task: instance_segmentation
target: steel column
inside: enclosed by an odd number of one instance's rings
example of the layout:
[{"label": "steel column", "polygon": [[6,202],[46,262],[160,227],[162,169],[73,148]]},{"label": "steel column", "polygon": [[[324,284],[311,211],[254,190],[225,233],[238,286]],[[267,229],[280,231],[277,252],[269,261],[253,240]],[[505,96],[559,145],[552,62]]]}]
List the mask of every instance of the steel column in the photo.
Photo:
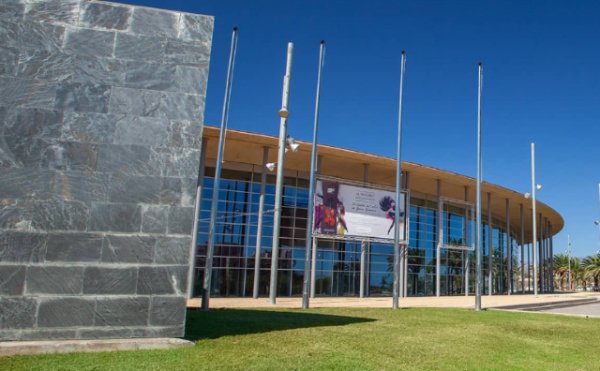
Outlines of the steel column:
[{"label": "steel column", "polygon": [[511,232],[510,227],[510,201],[507,197],[506,202],[506,231],[507,253],[508,257],[507,258],[507,268],[508,274],[507,281],[508,285],[507,289],[507,293],[509,296],[512,292],[512,244],[510,232]]},{"label": "steel column", "polygon": [[[360,298],[364,298],[365,296],[366,281],[367,247],[367,242],[364,240],[362,240],[361,243],[360,267]],[[365,186],[368,182],[368,176],[369,164],[363,164],[363,182]]]},{"label": "steel column", "polygon": [[488,221],[487,226],[488,232],[487,234],[488,246],[488,294],[489,296],[493,295],[493,254],[492,233],[493,229],[492,224],[492,215],[491,196],[491,192],[487,192],[488,217]]},{"label": "steel column", "polygon": [[[311,269],[310,276],[311,280],[310,285],[310,297],[313,298],[315,297],[316,270],[317,260],[317,239],[313,236],[312,240],[311,263]],[[320,175],[322,170],[322,166],[323,156],[318,154],[317,159],[316,172]]]},{"label": "steel column", "polygon": [[520,265],[521,269],[520,273],[521,279],[521,292],[523,293],[525,292],[524,269],[524,251],[525,247],[524,236],[524,207],[521,202],[519,210],[520,220]]},{"label": "steel column", "polygon": [[444,228],[443,221],[443,213],[442,192],[441,181],[439,178],[437,181],[438,210],[436,218],[436,224],[438,229],[437,234],[436,261],[436,296],[440,296],[441,278],[441,249],[443,242],[443,232]]},{"label": "steel column", "polygon": [[253,298],[258,298],[259,294],[260,271],[262,238],[264,208],[266,185],[267,170],[266,165],[268,163],[269,147],[263,147],[263,155],[261,173],[261,178],[259,200],[256,243],[255,252],[255,266],[253,288]]}]

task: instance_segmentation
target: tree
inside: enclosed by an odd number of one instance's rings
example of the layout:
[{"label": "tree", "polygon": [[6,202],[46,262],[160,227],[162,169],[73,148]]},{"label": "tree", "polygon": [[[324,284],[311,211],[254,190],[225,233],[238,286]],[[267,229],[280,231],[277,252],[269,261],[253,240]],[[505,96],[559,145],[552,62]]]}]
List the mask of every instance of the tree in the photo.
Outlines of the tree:
[{"label": "tree", "polygon": [[585,258],[582,264],[584,268],[586,278],[590,279],[594,284],[594,288],[597,289],[600,278],[600,254],[596,254]]},{"label": "tree", "polygon": [[[558,254],[553,257],[554,275],[554,280],[557,286],[561,288],[561,290],[565,290],[565,281],[569,282],[568,281],[570,267],[569,256],[565,254]],[[573,274],[571,269],[571,282],[573,279]],[[569,290],[572,288],[568,288]]]}]

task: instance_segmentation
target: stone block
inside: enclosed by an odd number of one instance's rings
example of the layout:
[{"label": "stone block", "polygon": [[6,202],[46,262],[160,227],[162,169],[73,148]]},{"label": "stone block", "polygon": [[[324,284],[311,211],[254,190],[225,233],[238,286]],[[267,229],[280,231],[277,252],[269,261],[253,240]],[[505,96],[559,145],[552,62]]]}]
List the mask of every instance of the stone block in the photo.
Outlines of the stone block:
[{"label": "stone block", "polygon": [[[175,65],[171,65],[160,63],[147,63],[136,60],[137,61],[127,63],[126,86],[132,88],[165,91],[179,91],[177,84],[178,82],[177,69]],[[182,82],[180,83],[183,85],[186,83]]]},{"label": "stone block", "polygon": [[62,298],[42,299],[39,304],[38,321],[38,327],[81,327],[93,325],[94,315],[95,300],[87,298],[66,298]]},{"label": "stone block", "polygon": [[[19,47],[18,40],[18,33],[19,31],[18,24],[13,21],[9,19],[0,19],[0,44],[4,46],[10,47],[17,48]],[[0,3],[0,13],[2,10],[2,3]],[[1,12],[0,16],[4,16]]]},{"label": "stone block", "polygon": [[[61,129],[63,116],[62,112],[58,111],[38,108],[14,108],[11,112],[5,119],[0,128],[2,135],[8,136],[12,136],[23,139],[50,139],[59,138]],[[16,146],[13,142],[12,147]]]},{"label": "stone block", "polygon": [[40,340],[44,341],[47,340],[70,339],[75,339],[77,336],[75,329],[63,330],[65,329],[40,329],[38,328],[34,330],[6,330],[0,333],[0,339],[5,340],[24,340],[31,341]]},{"label": "stone block", "polygon": [[139,263],[143,264],[152,262],[154,258],[155,245],[156,241],[154,237],[132,236],[118,236],[110,235],[105,238],[102,255],[102,261],[112,263]]},{"label": "stone block", "polygon": [[95,2],[83,1],[80,17],[80,24],[84,26],[103,29],[119,30],[123,31],[128,29],[132,12],[132,8],[111,3],[103,2]]},{"label": "stone block", "polygon": [[[0,329],[21,329],[32,328],[35,323],[36,317],[37,303],[35,299],[24,297],[18,297],[12,298],[0,296]],[[4,336],[0,331],[0,338],[4,338]]]},{"label": "stone block", "polygon": [[141,208],[139,205],[131,204],[94,203],[91,209],[89,228],[89,230],[94,231],[130,232],[139,232],[141,228]]},{"label": "stone block", "polygon": [[181,178],[182,187],[181,206],[188,206],[195,207],[196,197],[197,179],[193,178]]},{"label": "stone block", "polygon": [[8,77],[0,77],[0,102],[3,102],[3,105],[11,107],[30,107],[53,108],[57,89],[56,83],[50,82]]},{"label": "stone block", "polygon": [[126,62],[118,59],[104,57],[100,57],[93,55],[74,55],[73,61],[72,81],[85,84],[94,83],[105,85],[110,85],[115,86],[120,86],[124,84],[127,67]]},{"label": "stone block", "polygon": [[86,267],[84,273],[83,290],[83,294],[110,295],[131,295],[135,294],[136,288],[137,268],[114,268],[92,267]]},{"label": "stone block", "polygon": [[56,22],[70,24],[76,24],[78,19],[79,7],[79,0],[45,0],[43,1],[35,1],[28,4],[26,15],[27,19],[29,19],[44,22]]},{"label": "stone block", "polygon": [[[11,47],[0,45],[0,75],[6,75],[13,76],[16,74],[18,62],[19,54],[19,50],[15,47]],[[2,32],[2,28],[0,25],[0,32]]]},{"label": "stone block", "polygon": [[117,117],[109,114],[67,112],[64,117],[60,139],[66,141],[92,143],[112,143],[116,126]]},{"label": "stone block", "polygon": [[23,291],[25,279],[26,267],[22,265],[5,265],[7,266],[0,265],[0,296],[19,296],[23,295]]},{"label": "stone block", "polygon": [[152,298],[150,314],[150,326],[179,326],[184,325],[186,309],[186,298],[182,296],[180,297],[154,297]]},{"label": "stone block", "polygon": [[0,228],[21,231],[32,231],[32,208],[28,205],[21,205],[14,203],[16,204],[8,204],[0,205]]},{"label": "stone block", "polygon": [[39,50],[33,50],[29,49],[22,52],[19,57],[19,63],[17,73],[17,77],[28,78],[32,78],[50,81],[62,81],[70,79],[73,73],[73,56],[63,53],[55,51]]},{"label": "stone block", "polygon": [[[98,171],[109,173],[121,173],[135,175],[161,175],[160,167],[156,163],[155,157],[151,149],[143,146],[133,145],[105,145],[100,147],[98,162]],[[151,160],[151,153],[153,157]]]},{"label": "stone block", "polygon": [[200,149],[202,138],[202,124],[196,121],[186,120],[174,120],[170,122],[168,140],[169,147],[189,148]]},{"label": "stone block", "polygon": [[20,21],[23,17],[25,9],[25,1],[2,1],[0,4],[0,20],[5,20]]},{"label": "stone block", "polygon": [[167,11],[157,9],[145,8],[134,8],[130,31],[136,33],[150,36],[174,38],[177,38],[178,28],[179,14]]},{"label": "stone block", "polygon": [[194,219],[194,207],[180,207],[172,206],[169,211],[168,230],[168,234],[177,234],[190,235],[192,234]]},{"label": "stone block", "polygon": [[95,172],[63,171],[59,171],[54,175],[53,182],[53,188],[56,192],[58,197],[64,200],[70,200],[83,201],[87,203],[96,202],[107,202],[108,194],[109,175]]},{"label": "stone block", "polygon": [[97,328],[83,329],[79,329],[77,333],[78,333],[77,338],[82,339],[118,339],[122,338],[125,339],[133,337],[132,334],[132,329],[126,328],[116,327],[111,328]]},{"label": "stone block", "polygon": [[181,179],[173,177],[165,177],[167,178],[162,178],[160,196],[160,204],[177,205],[181,205]]},{"label": "stone block", "polygon": [[212,16],[189,14],[182,14],[180,29],[179,38],[186,41],[196,41],[206,43],[209,49],[212,41],[212,35],[214,23],[214,19]]},{"label": "stone block", "polygon": [[114,144],[133,144],[137,145],[162,147],[168,144],[169,121],[165,119],[150,117],[142,117],[129,115],[121,118],[117,121],[114,139]]},{"label": "stone block", "polygon": [[146,326],[148,321],[149,309],[149,303],[150,301],[148,297],[127,297],[125,298],[98,298],[97,303],[95,317],[95,326]]},{"label": "stone block", "polygon": [[[8,168],[2,169],[2,177],[0,177],[0,193],[4,199],[29,199],[34,198],[41,200],[52,198],[55,196],[52,182],[55,172],[53,171],[32,167],[30,168]],[[2,225],[2,218],[0,218],[0,225]]]},{"label": "stone block", "polygon": [[173,93],[165,92],[161,99],[160,109],[157,112],[157,116],[175,120],[188,120],[198,122],[203,122],[203,118],[204,96],[193,95],[178,93]]},{"label": "stone block", "polygon": [[115,42],[115,32],[101,31],[89,29],[72,27],[67,29],[65,40],[64,50],[71,53],[77,54],[106,57],[112,56]]},{"label": "stone block", "polygon": [[168,206],[164,206],[142,205],[142,233],[154,233],[165,234],[167,230]]},{"label": "stone block", "polygon": [[200,151],[195,149],[187,148],[162,148],[156,150],[156,161],[161,163],[162,174],[168,177],[188,177],[192,175],[196,175],[198,171],[200,156]]},{"label": "stone block", "polygon": [[163,96],[161,92],[157,91],[133,89],[127,88],[113,87],[111,94],[109,108],[109,112],[116,115],[152,116],[158,116],[157,112],[160,108]]},{"label": "stone block", "polygon": [[61,294],[72,295],[81,294],[82,290],[83,276],[83,267],[47,266],[35,266],[29,266],[26,279],[26,294]]},{"label": "stone block", "polygon": [[164,327],[154,327],[134,328],[132,331],[132,337],[139,337],[162,338],[173,338],[180,337],[180,338],[184,336],[184,328],[183,324],[178,326]]},{"label": "stone block", "polygon": [[206,45],[202,43],[178,40],[167,40],[165,58],[165,62],[177,65],[190,65],[207,69],[209,64],[210,56],[210,45]]},{"label": "stone block", "polygon": [[88,222],[89,214],[89,208],[87,204],[79,201],[71,201],[51,200],[45,201],[35,202],[32,211],[32,225],[34,229],[48,231],[56,231],[60,230],[69,231],[81,231],[85,230]]},{"label": "stone block", "polygon": [[[47,238],[45,234],[28,232],[6,231],[0,231],[0,262],[27,263],[32,263],[43,262],[46,251]],[[2,219],[2,215],[0,213],[0,220]]]},{"label": "stone block", "polygon": [[181,238],[177,237],[159,237],[157,240],[155,250],[155,263],[160,264],[174,264],[183,265],[188,264],[190,247],[191,245],[191,237],[185,237]]},{"label": "stone block", "polygon": [[186,289],[188,266],[149,266],[147,267],[140,267],[138,272],[137,293],[139,295],[185,295]]},{"label": "stone block", "polygon": [[63,41],[65,30],[64,26],[55,25],[48,23],[35,20],[26,19],[23,21],[18,23],[18,33],[16,43],[20,48],[42,50],[55,51],[61,48]]},{"label": "stone block", "polygon": [[101,254],[103,242],[103,236],[99,234],[83,233],[63,233],[61,234],[49,234],[47,240],[46,261],[75,262],[99,262]]},{"label": "stone block", "polygon": [[205,91],[207,83],[207,77],[208,69],[204,68],[188,66],[176,66],[175,78],[176,84],[173,90],[178,92],[199,95],[203,95]]},{"label": "stone block", "polygon": [[40,165],[47,168],[59,170],[83,171],[92,172],[96,170],[98,151],[98,146],[94,144],[75,142],[65,142],[62,141],[58,142],[49,143],[40,154]]},{"label": "stone block", "polygon": [[55,108],[68,111],[85,112],[90,112],[107,113],[110,94],[110,87],[106,85],[91,83],[72,83],[62,82],[56,90],[56,95]]},{"label": "stone block", "polygon": [[128,60],[134,60],[142,62],[162,62],[164,58],[166,41],[161,38],[146,36],[140,36],[122,33],[116,35],[115,53],[115,57]]},{"label": "stone block", "polygon": [[123,174],[116,174],[111,179],[109,187],[109,202],[126,203],[159,203],[160,191],[161,179],[157,177],[142,176],[138,176]]}]

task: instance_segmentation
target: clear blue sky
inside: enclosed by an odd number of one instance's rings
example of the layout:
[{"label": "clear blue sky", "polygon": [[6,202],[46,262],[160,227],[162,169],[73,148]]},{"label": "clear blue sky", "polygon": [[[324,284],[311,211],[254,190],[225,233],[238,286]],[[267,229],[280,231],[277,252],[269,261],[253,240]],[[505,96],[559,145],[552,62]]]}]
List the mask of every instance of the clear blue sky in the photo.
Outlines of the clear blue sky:
[{"label": "clear blue sky", "polygon": [[311,140],[319,41],[327,40],[327,51],[322,90],[319,142],[394,157],[395,151],[400,50],[407,50],[407,68],[404,107],[403,159],[475,176],[477,62],[484,63],[483,132],[483,179],[524,193],[530,190],[530,142],[536,142],[538,182],[545,186],[537,196],[564,216],[565,228],[555,239],[555,252],[565,251],[567,232],[571,237],[575,256],[585,256],[600,249],[599,232],[593,221],[600,218],[598,187],[600,180],[600,48],[597,41],[600,36],[600,1],[484,1],[397,1],[229,0],[123,0],[128,3],[213,15],[215,22],[205,121],[216,126],[220,120],[232,26],[238,26],[240,31],[229,124],[230,128],[277,135],[279,122],[277,114],[281,104],[281,91],[287,41],[294,41],[295,47],[291,87],[289,133],[298,139]]}]

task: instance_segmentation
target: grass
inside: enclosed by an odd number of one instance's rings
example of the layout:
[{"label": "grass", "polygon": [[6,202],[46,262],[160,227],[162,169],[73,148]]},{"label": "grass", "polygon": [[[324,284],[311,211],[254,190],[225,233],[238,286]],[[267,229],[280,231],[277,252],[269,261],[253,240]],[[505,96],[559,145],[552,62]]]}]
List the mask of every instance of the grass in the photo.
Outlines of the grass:
[{"label": "grass", "polygon": [[171,350],[29,356],[0,358],[0,370],[191,370],[284,369],[311,370],[320,369],[335,370],[362,369],[367,370],[396,369],[494,369],[498,370],[533,369],[559,369],[564,370],[599,369],[600,355],[597,349],[600,330],[600,319],[592,319],[542,314],[489,311],[477,313],[468,310],[452,309],[401,309],[330,308],[306,310],[216,310],[209,312],[189,311],[186,337],[197,342],[195,347]]}]

